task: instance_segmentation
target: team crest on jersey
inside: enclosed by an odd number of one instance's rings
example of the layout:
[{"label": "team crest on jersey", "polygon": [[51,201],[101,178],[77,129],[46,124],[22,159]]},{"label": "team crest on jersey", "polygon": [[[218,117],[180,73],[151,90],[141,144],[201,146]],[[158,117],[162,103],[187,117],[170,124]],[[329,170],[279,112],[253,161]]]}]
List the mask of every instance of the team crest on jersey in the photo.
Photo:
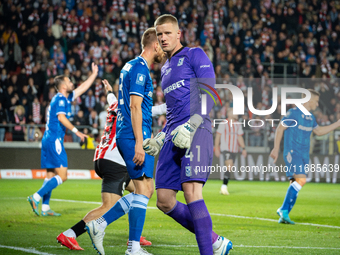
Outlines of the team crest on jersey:
[{"label": "team crest on jersey", "polygon": [[143,74],[138,73],[137,75],[136,84],[143,86],[145,84],[146,76]]},{"label": "team crest on jersey", "polygon": [[148,96],[152,98],[153,94],[153,92],[151,91],[149,91]]},{"label": "team crest on jersey", "polygon": [[184,61],[184,57],[182,58],[180,58],[178,62],[177,66],[182,66]]},{"label": "team crest on jersey", "polygon": [[186,172],[186,176],[189,177],[192,175],[191,170],[191,166],[186,166],[185,168]]},{"label": "team crest on jersey", "polygon": [[62,107],[66,106],[65,105],[65,102],[62,100],[59,101],[59,106]]}]

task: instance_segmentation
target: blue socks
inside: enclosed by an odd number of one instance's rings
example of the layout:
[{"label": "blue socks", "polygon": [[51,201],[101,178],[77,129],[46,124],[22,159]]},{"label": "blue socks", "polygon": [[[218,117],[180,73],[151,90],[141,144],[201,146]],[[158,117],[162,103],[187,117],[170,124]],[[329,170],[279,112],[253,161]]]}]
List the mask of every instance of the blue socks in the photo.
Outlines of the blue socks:
[{"label": "blue socks", "polygon": [[[50,200],[52,191],[49,191],[49,192],[44,195],[43,194],[42,200],[42,204],[45,205],[49,205]],[[45,178],[44,182],[43,183],[42,187],[44,187],[44,186],[50,179]]]},{"label": "blue socks", "polygon": [[131,193],[127,195],[118,200],[116,204],[108,211],[102,216],[106,221],[108,225],[115,221],[130,211],[131,203],[134,197],[134,195],[135,194]]},{"label": "blue socks", "polygon": [[59,185],[61,185],[63,182],[60,176],[58,175],[56,175],[45,183],[46,184],[42,186],[37,193],[41,197],[42,197],[53,190],[55,188]]},{"label": "blue socks", "polygon": [[302,188],[300,184],[298,184],[295,180],[289,187],[287,191],[286,196],[284,200],[283,205],[282,204],[281,210],[286,210],[290,212],[290,211],[293,207],[296,201],[298,193],[301,189]]},{"label": "blue socks", "polygon": [[132,253],[137,252],[140,248],[140,238],[142,233],[145,220],[146,214],[147,205],[149,201],[149,198],[143,195],[139,194],[133,194],[133,201],[132,201],[129,213],[129,240],[128,251]]}]

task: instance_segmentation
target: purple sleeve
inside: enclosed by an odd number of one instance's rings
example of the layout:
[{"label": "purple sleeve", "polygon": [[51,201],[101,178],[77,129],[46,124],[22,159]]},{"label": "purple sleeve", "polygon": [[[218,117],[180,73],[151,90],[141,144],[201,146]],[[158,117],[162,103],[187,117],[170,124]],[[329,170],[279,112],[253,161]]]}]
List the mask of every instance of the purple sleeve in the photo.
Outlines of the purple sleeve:
[{"label": "purple sleeve", "polygon": [[[206,94],[207,104],[207,115],[206,115],[209,119],[209,114],[214,105],[214,101],[218,100],[217,95],[215,88],[216,81],[215,77],[214,68],[212,63],[204,51],[200,48],[194,48],[191,50],[191,64],[196,75],[197,80],[199,89],[201,94]],[[201,114],[200,114],[203,118],[205,117]]]}]

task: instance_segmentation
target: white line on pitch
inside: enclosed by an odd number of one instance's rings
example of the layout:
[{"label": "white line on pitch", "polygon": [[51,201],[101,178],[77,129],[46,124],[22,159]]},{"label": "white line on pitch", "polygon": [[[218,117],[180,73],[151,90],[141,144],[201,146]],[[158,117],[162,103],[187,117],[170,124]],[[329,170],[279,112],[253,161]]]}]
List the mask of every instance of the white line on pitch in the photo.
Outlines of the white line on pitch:
[{"label": "white line on pitch", "polygon": [[[230,215],[226,214],[210,213],[210,215],[217,216],[228,217],[246,219],[259,220],[266,221],[277,222],[277,220],[265,218],[253,217],[246,216]],[[324,225],[320,224],[308,223],[297,223],[295,224],[310,226],[323,227],[327,228],[331,228],[340,229],[340,226]],[[78,203],[97,204],[103,204],[100,202],[82,201],[73,200],[55,199],[50,199],[54,201],[65,202],[74,202]],[[156,207],[146,207],[149,209],[159,209]]]},{"label": "white line on pitch", "polygon": [[36,254],[41,255],[54,255],[52,254],[38,251],[33,248],[25,248],[12,246],[8,246],[2,245],[0,243],[0,248],[10,249],[12,250],[16,250],[24,252]]},{"label": "white line on pitch", "polygon": [[[265,248],[284,249],[300,249],[327,250],[340,250],[340,248],[328,247],[306,247],[278,246],[262,246],[242,245],[233,245],[233,247],[238,248]],[[188,248],[194,248],[198,246],[196,245],[171,245],[161,244],[157,245],[153,244],[152,247],[162,247],[179,248],[183,247]],[[65,247],[60,246],[56,246],[49,245],[45,246],[40,246],[40,248],[61,248],[65,249]],[[113,248],[118,247],[126,247],[125,243],[124,245],[109,245],[104,247],[107,247]],[[83,246],[82,244],[82,247],[89,248],[93,246]]]}]

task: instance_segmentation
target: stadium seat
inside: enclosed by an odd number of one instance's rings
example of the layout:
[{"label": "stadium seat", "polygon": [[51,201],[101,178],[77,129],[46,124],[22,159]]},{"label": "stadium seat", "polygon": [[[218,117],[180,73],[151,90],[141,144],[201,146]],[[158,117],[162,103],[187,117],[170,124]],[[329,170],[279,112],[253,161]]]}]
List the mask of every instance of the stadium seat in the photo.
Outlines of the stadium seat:
[{"label": "stadium seat", "polygon": [[5,135],[5,141],[13,141],[13,137],[12,133],[8,132],[6,132]]},{"label": "stadium seat", "polygon": [[71,135],[67,135],[67,133],[64,138],[64,142],[73,142],[72,136]]}]

